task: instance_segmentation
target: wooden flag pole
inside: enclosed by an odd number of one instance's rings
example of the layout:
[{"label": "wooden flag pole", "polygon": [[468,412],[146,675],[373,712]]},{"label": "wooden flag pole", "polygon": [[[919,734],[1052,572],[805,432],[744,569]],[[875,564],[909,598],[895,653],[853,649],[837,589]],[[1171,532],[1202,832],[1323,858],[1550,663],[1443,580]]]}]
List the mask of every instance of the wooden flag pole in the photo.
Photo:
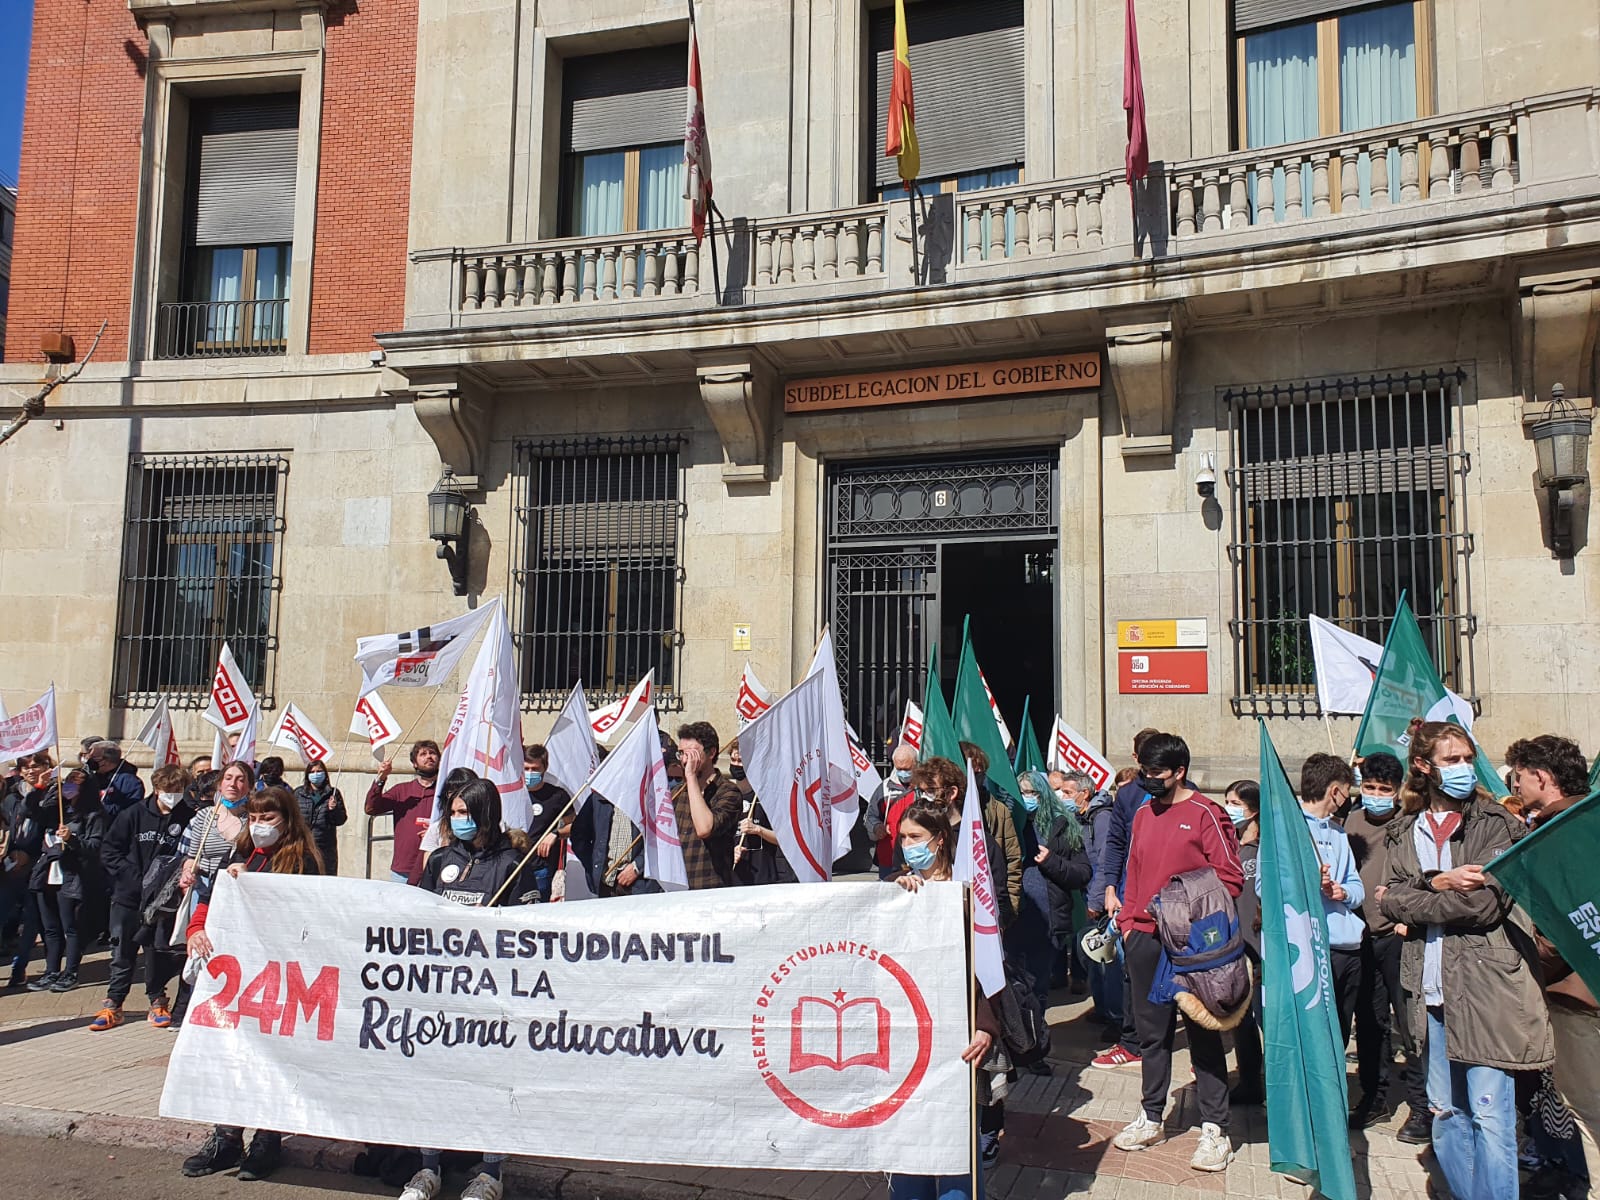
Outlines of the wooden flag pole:
[{"label": "wooden flag pole", "polygon": [[[434,700],[442,689],[443,684],[434,686],[425,704],[401,738],[395,744],[397,749],[407,743],[430,708]],[[389,758],[383,761],[390,762],[394,761],[392,753]]]},{"label": "wooden flag pole", "polygon": [[62,781],[63,775],[63,765],[61,761],[60,745],[58,736],[55,745],[55,761],[56,789],[58,805],[58,824],[64,826],[66,823],[64,813],[64,805]]},{"label": "wooden flag pole", "polygon": [[611,873],[612,869],[619,867],[626,859],[630,858],[633,851],[642,840],[643,833],[639,833],[623,854],[614,861],[610,863],[602,874],[601,881]]}]

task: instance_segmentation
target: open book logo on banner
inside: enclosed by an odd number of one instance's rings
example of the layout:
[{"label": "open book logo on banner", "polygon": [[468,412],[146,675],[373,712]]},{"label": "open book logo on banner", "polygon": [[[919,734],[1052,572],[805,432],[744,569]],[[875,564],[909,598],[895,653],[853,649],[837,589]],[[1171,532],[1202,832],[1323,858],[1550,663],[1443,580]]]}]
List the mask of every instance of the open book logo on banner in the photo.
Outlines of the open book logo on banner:
[{"label": "open book logo on banner", "polygon": [[890,1021],[888,1011],[877,997],[859,997],[847,1000],[845,989],[836,989],[831,997],[801,996],[792,1013],[790,1060],[791,1073],[820,1067],[840,1072],[851,1066],[865,1066],[887,1073],[890,1069]]},{"label": "open book logo on banner", "polygon": [[[752,1063],[784,1108],[810,1122],[830,1129],[862,1129],[882,1125],[904,1106],[925,1082],[932,1057],[932,1030],[927,1002],[913,978],[894,958],[872,946],[854,941],[829,941],[802,946],[773,966],[755,1001],[751,1019]],[[881,973],[881,983],[861,986],[859,974],[854,997],[839,985],[839,971],[850,960],[872,962]]]}]

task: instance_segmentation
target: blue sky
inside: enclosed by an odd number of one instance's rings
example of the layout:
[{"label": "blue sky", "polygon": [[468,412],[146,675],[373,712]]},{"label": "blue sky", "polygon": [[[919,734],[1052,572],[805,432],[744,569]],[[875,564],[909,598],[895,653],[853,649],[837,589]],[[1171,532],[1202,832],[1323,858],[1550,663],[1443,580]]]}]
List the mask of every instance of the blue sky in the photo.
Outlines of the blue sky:
[{"label": "blue sky", "polygon": [[23,97],[25,91],[32,20],[33,0],[0,0],[0,180],[13,183],[17,176],[21,138]]}]

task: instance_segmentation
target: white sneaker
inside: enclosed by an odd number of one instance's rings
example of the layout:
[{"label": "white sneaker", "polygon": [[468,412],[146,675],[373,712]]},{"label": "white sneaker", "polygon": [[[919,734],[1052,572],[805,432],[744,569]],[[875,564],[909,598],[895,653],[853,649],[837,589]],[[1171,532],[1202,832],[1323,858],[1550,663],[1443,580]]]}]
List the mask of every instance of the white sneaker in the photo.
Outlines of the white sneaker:
[{"label": "white sneaker", "polygon": [[484,1173],[479,1173],[464,1189],[461,1194],[461,1200],[501,1200],[503,1193],[503,1181]]},{"label": "white sneaker", "polygon": [[1201,1129],[1199,1144],[1190,1162],[1191,1169],[1206,1172],[1224,1172],[1233,1158],[1234,1151],[1226,1134],[1214,1123],[1203,1123]]},{"label": "white sneaker", "polygon": [[399,1200],[434,1200],[441,1187],[441,1177],[438,1172],[425,1168],[414,1174],[400,1195]]},{"label": "white sneaker", "polygon": [[1150,1119],[1142,1110],[1136,1119],[1128,1124],[1124,1128],[1113,1140],[1113,1145],[1119,1150],[1132,1152],[1152,1147],[1161,1143],[1166,1139],[1164,1127],[1161,1123]]}]

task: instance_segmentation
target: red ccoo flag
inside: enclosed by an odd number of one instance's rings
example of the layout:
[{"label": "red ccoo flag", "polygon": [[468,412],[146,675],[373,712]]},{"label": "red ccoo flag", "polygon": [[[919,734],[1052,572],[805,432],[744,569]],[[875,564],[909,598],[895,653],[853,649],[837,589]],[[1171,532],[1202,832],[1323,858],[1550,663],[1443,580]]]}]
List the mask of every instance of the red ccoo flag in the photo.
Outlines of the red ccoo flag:
[{"label": "red ccoo flag", "polygon": [[691,19],[687,84],[688,98],[684,142],[685,180],[685,199],[689,200],[692,231],[697,242],[703,240],[713,195],[711,158],[704,113],[702,81],[696,27]]},{"label": "red ccoo flag", "polygon": [[1134,5],[1134,0],[1126,0],[1126,16],[1123,105],[1127,114],[1126,178],[1129,184],[1148,175],[1149,155],[1144,93]]}]

